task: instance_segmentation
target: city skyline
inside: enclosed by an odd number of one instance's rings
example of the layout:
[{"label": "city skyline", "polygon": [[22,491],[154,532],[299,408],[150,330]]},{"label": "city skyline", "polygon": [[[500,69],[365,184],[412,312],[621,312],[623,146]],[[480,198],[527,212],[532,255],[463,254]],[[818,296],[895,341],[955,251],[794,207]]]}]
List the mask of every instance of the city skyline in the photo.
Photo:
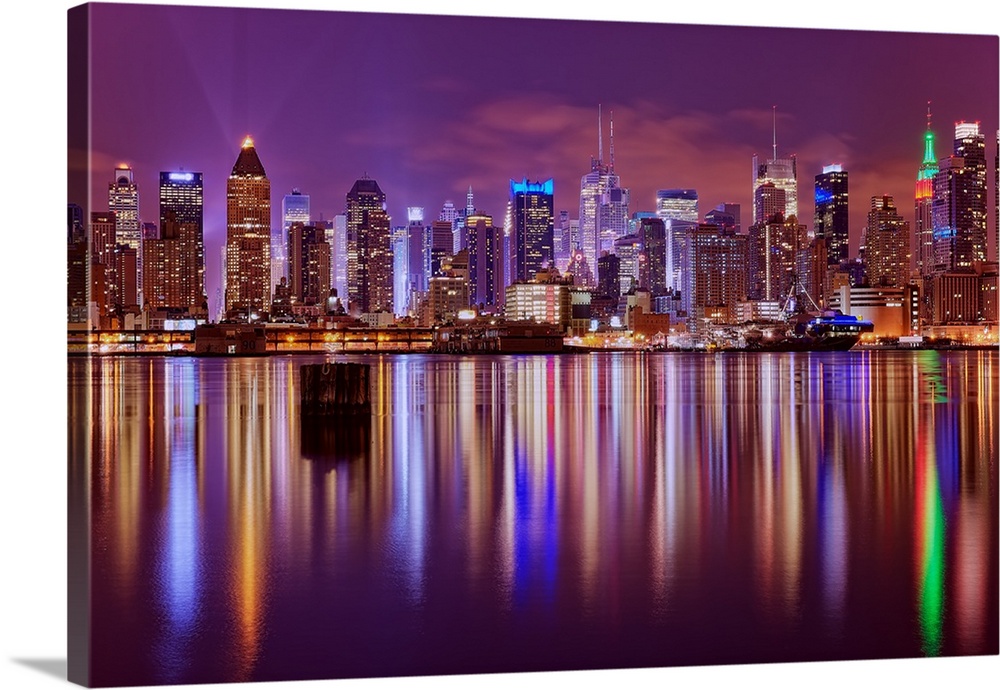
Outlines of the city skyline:
[{"label": "city skyline", "polygon": [[[368,175],[384,190],[392,227],[406,225],[406,207],[423,207],[426,220],[433,220],[447,199],[460,207],[471,185],[479,210],[502,219],[510,178],[554,179],[554,210],[578,215],[580,180],[603,148],[608,159],[608,121],[614,113],[615,172],[631,193],[630,212],[654,211],[659,188],[697,189],[700,215],[725,202],[742,204],[745,226],[752,203],[752,158],[797,156],[799,221],[813,229],[812,180],[827,165],[840,164],[851,176],[850,255],[855,257],[871,196],[893,195],[911,225],[913,185],[922,158],[928,100],[940,158],[949,155],[955,120],[980,121],[990,161],[995,154],[997,119],[995,37],[564,21],[281,11],[264,25],[259,11],[249,11],[233,22],[230,8],[202,8],[115,6],[122,19],[97,22],[94,45],[114,45],[129,37],[157,36],[163,48],[150,57],[163,80],[149,86],[177,96],[166,100],[136,84],[138,111],[121,105],[95,114],[91,176],[93,209],[99,210],[115,168],[125,162],[135,171],[142,221],[155,217],[152,182],[161,171],[185,169],[205,173],[205,256],[216,256],[224,234],[224,179],[245,135],[253,137],[271,179],[271,227],[280,227],[280,199],[296,188],[309,195],[315,220],[344,213],[344,197],[355,179]],[[748,78],[737,58],[706,55],[666,72],[693,42],[728,46],[722,53],[733,57],[760,45],[782,45],[806,58],[768,67],[769,79]],[[336,51],[321,40],[301,51],[253,51],[256,45],[283,45],[282,36],[321,29],[325,21],[337,25]],[[94,104],[107,102],[130,67],[109,71],[114,49],[95,52]],[[601,62],[584,50],[599,29],[625,72],[601,78]],[[530,58],[522,58],[508,41],[503,56],[471,48],[514,27]],[[351,35],[385,35],[385,51],[351,50]],[[207,58],[212,45],[240,58],[222,69]],[[180,33],[188,12],[206,13],[194,35]],[[206,292],[211,300],[220,285],[208,261]],[[851,66],[825,63],[832,51],[850,55]],[[407,40],[424,49],[397,53],[389,48]],[[995,256],[994,214],[989,214],[989,256]],[[567,50],[554,53],[548,34],[561,36]],[[843,107],[833,107],[817,93],[841,95]],[[523,79],[522,59],[536,65],[531,79]],[[337,69],[337,55],[362,55]],[[576,71],[590,65],[595,78],[581,79]],[[605,117],[603,142],[599,142],[598,109]],[[975,70],[958,69],[968,61],[981,63]],[[910,56],[904,65],[895,59],[902,49]]]}]

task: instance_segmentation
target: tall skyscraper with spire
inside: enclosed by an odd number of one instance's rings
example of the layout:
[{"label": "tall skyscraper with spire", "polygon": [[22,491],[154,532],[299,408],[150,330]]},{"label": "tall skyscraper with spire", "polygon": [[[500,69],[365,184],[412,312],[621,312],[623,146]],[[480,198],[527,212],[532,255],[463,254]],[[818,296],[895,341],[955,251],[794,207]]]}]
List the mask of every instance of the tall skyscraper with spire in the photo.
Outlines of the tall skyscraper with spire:
[{"label": "tall skyscraper with spire", "polygon": [[346,197],[348,273],[348,310],[354,314],[377,312],[391,312],[393,308],[393,260],[391,252],[391,240],[390,219],[386,211],[386,197],[376,181],[365,175],[354,183]]},{"label": "tall skyscraper with spire", "polygon": [[928,102],[927,119],[927,128],[924,135],[924,153],[922,162],[918,170],[915,191],[914,244],[917,270],[922,277],[932,275],[934,268],[933,209],[934,177],[938,172],[938,165],[935,153],[935,138],[931,126],[931,110]]},{"label": "tall skyscraper with spire", "polygon": [[[773,114],[772,158],[763,163],[759,161],[758,156],[754,155],[752,164],[754,177],[753,184],[753,192],[755,200],[757,190],[762,184],[771,183],[778,188],[784,190],[785,196],[784,218],[795,215],[798,219],[797,190],[797,176],[796,157],[793,155],[787,158],[778,158],[776,138],[776,108]],[[755,212],[755,219],[759,218],[759,214]]]},{"label": "tall skyscraper with spire", "polygon": [[579,228],[581,249],[589,266],[596,266],[596,260],[602,251],[613,251],[615,240],[628,232],[630,190],[621,187],[620,180],[614,169],[613,113],[611,127],[610,160],[604,164],[602,115],[599,107],[599,117],[598,158],[591,158],[591,171],[581,178]]},{"label": "tall skyscraper with spire", "polygon": [[251,137],[247,136],[242,143],[240,152],[227,182],[226,300],[226,317],[252,319],[268,311],[271,300],[271,271],[270,254],[271,232],[271,207],[270,184]]}]

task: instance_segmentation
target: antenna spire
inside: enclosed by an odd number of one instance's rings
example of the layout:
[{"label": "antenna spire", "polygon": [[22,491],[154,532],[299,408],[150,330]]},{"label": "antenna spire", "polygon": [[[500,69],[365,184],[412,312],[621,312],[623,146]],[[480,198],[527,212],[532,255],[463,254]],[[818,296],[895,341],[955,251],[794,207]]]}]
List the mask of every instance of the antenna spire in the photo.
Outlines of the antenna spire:
[{"label": "antenna spire", "polygon": [[931,128],[931,102],[932,101],[928,100],[927,105],[927,128],[929,132]]},{"label": "antenna spire", "polygon": [[599,123],[598,121],[599,129],[599,151],[598,160],[599,164],[603,164],[603,146],[602,123],[602,117],[601,104],[599,104]]},{"label": "antenna spire", "polygon": [[613,109],[610,113],[610,169],[613,173],[614,169],[614,139],[613,116]]},{"label": "antenna spire", "polygon": [[776,104],[772,108],[772,118],[773,140],[773,156],[772,160],[777,160],[776,131]]}]

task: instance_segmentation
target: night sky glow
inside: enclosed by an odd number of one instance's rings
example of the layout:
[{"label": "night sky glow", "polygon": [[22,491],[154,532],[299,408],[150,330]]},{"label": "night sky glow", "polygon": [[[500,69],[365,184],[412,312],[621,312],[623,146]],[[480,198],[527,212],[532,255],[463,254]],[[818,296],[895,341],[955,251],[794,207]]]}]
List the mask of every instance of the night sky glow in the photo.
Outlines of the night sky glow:
[{"label": "night sky glow", "polygon": [[[797,154],[801,220],[812,228],[813,180],[825,164],[840,163],[851,177],[851,256],[855,256],[871,195],[891,194],[911,224],[914,184],[922,156],[927,104],[931,100],[938,158],[949,154],[956,120],[980,121],[991,164],[996,146],[998,88],[997,37],[983,36],[435,16],[136,5],[98,5],[94,7],[92,204],[97,210],[107,207],[106,189],[115,165],[125,162],[135,169],[142,221],[157,221],[157,173],[180,169],[204,172],[207,293],[212,301],[219,278],[219,249],[225,238],[225,183],[244,136],[251,134],[272,185],[272,227],[278,227],[282,197],[296,187],[311,197],[313,218],[342,214],[348,189],[364,173],[379,181],[394,225],[406,224],[406,206],[423,206],[427,220],[435,219],[445,199],[462,208],[470,184],[478,207],[502,223],[511,179],[555,180],[555,208],[578,218],[580,179],[598,152],[598,105],[604,113],[604,157],[610,154],[609,123],[613,111],[615,169],[631,192],[631,212],[654,210],[655,191],[664,188],[697,188],[700,216],[722,201],[743,204],[744,230],[751,215],[751,158],[772,156],[772,105],[777,109],[777,155]],[[120,45],[144,46],[138,59],[124,59]],[[990,256],[995,256],[993,214],[990,210]]]}]

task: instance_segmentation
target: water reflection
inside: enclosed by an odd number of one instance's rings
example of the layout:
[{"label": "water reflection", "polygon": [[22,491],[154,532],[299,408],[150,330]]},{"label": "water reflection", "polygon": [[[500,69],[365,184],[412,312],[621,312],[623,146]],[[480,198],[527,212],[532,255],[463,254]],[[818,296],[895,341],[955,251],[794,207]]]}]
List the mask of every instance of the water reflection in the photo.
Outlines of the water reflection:
[{"label": "water reflection", "polygon": [[[414,356],[358,358],[372,365],[372,415],[307,421],[299,415],[298,358],[229,359],[133,358],[71,361],[71,415],[95,415],[90,450],[95,574],[95,664],[95,682],[126,683],[257,680],[351,675],[981,653],[996,652],[996,502],[997,353],[831,353],[454,358]],[[86,439],[74,435],[74,452],[84,453]]]}]

